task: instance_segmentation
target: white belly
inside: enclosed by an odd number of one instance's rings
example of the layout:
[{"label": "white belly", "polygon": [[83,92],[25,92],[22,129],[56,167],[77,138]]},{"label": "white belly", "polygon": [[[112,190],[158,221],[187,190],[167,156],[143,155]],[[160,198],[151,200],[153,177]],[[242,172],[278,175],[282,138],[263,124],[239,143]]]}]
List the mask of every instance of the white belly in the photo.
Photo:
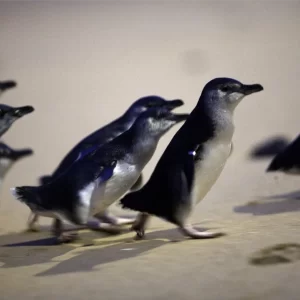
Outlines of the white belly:
[{"label": "white belly", "polygon": [[218,140],[213,140],[207,143],[204,149],[204,153],[203,160],[199,161],[195,164],[195,168],[194,181],[192,195],[192,206],[197,205],[205,196],[209,191],[216,181],[220,175],[230,154],[231,150],[231,140],[226,140],[226,139],[222,141]]},{"label": "white belly", "polygon": [[90,213],[92,216],[98,213],[102,212],[108,207],[123,196],[132,186],[136,182],[140,175],[141,170],[137,170],[136,166],[125,163],[121,163],[123,164],[119,164],[115,167],[113,176],[105,183],[100,183],[99,187],[94,190],[91,201],[91,208]]},{"label": "white belly", "polygon": [[1,158],[0,161],[0,178],[4,178],[5,175],[11,166],[12,166],[13,162],[12,160],[5,158]]}]

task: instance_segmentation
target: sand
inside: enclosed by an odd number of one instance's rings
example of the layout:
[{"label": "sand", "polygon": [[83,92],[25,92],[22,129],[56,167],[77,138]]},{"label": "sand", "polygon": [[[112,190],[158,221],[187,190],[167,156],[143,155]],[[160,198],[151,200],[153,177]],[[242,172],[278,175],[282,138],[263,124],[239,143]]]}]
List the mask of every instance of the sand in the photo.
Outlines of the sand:
[{"label": "sand", "polygon": [[[254,145],[271,136],[283,134],[292,139],[299,133],[299,96],[300,54],[299,15],[300,3],[295,1],[237,1],[194,2],[132,1],[104,1],[96,3],[23,2],[0,2],[0,79],[16,79],[19,87],[1,96],[0,102],[12,105],[34,105],[35,112],[16,122],[3,139],[11,147],[33,147],[35,154],[13,166],[1,187],[0,210],[0,265],[1,299],[103,299],[108,300],[173,299],[236,300],[299,299],[300,243],[299,239],[300,177],[265,173],[269,160],[252,161],[248,155]],[[41,218],[42,231],[38,233],[24,233],[29,209],[13,199],[9,191],[11,186],[36,184],[39,176],[51,172],[66,152],[85,135],[120,115],[136,99],[147,94],[158,94],[169,99],[182,98],[187,104],[177,111],[190,112],[195,105],[205,83],[212,78],[221,76],[233,77],[245,83],[260,83],[266,88],[263,92],[244,99],[235,112],[234,151],[217,183],[197,208],[192,221],[201,229],[225,231],[228,235],[214,240],[192,240],[184,238],[172,225],[155,218],[151,222],[145,241],[133,241],[133,233],[110,235],[82,229],[78,243],[57,246],[49,232],[49,219]],[[155,155],[145,170],[147,179],[163,150],[179,127],[177,126],[162,139]],[[131,214],[114,206],[111,211],[122,215]]]}]

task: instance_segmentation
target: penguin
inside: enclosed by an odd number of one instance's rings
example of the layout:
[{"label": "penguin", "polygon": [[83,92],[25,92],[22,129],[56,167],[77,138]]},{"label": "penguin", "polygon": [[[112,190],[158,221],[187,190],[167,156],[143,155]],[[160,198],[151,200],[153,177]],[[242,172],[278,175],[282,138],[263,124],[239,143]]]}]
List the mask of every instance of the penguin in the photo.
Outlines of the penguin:
[{"label": "penguin", "polygon": [[207,194],[219,177],[231,152],[234,129],[233,114],[238,103],[246,96],[264,90],[260,84],[245,85],[235,79],[227,78],[215,78],[206,84],[196,106],[181,128],[177,132],[165,150],[157,164],[148,182],[139,190],[125,195],[119,202],[122,207],[140,212],[132,228],[137,234],[137,238],[144,238],[146,226],[151,214],[176,225],[184,235],[196,239],[220,237],[224,234],[220,232],[201,232],[197,230],[190,224],[189,219],[195,207]]},{"label": "penguin", "polygon": [[175,114],[165,107],[149,108],[139,116],[131,128],[111,141],[103,145],[83,150],[80,154],[80,158],[64,172],[47,184],[36,187],[30,187],[26,186],[13,188],[12,193],[16,198],[23,202],[36,214],[57,218],[54,233],[60,242],[66,242],[73,241],[76,235],[64,234],[62,228],[62,222],[66,221],[77,225],[86,225],[89,217],[105,213],[108,207],[123,196],[129,190],[139,177],[142,171],[153,155],[160,139],[168,130],[176,124],[186,120],[188,114]]},{"label": "penguin", "polygon": [[8,80],[4,81],[0,81],[0,96],[6,91],[10,89],[14,88],[18,85],[17,84],[15,81],[11,80]]},{"label": "penguin", "polygon": [[259,159],[272,158],[282,151],[289,145],[291,141],[287,137],[283,136],[275,136],[267,139],[259,143],[255,146],[254,146],[250,152],[250,155],[249,155],[251,159]]},{"label": "penguin", "polygon": [[[164,107],[170,110],[170,111],[183,105],[183,101],[181,99],[167,100],[159,96],[153,95],[149,95],[136,100],[127,110],[122,116],[101,128],[92,133],[82,140],[74,147],[69,152],[64,158],[53,173],[51,176],[40,176],[40,184],[46,184],[63,172],[73,164],[80,154],[80,152],[91,147],[104,144],[112,140],[130,128],[140,114],[151,108],[160,107]],[[119,218],[110,214],[107,212],[106,216],[102,215],[100,219],[108,223],[113,223],[117,221],[127,224],[133,223],[134,219],[124,218]],[[28,221],[28,227],[29,231],[38,231],[37,223],[39,216],[31,214]],[[132,190],[137,190],[142,186],[143,182],[142,173],[137,182],[133,185]]]},{"label": "penguin", "polygon": [[0,138],[7,131],[16,120],[34,111],[34,108],[31,106],[15,107],[11,107],[7,105],[1,104],[0,105]]},{"label": "penguin", "polygon": [[282,172],[286,174],[293,175],[300,175],[300,157],[299,153],[300,149],[300,135],[298,135],[295,139],[282,150],[274,157],[266,170],[266,172]]},{"label": "penguin", "polygon": [[33,150],[29,148],[19,149],[14,149],[2,142],[0,142],[0,183],[2,183],[4,179],[4,178],[8,171],[16,162],[25,157],[29,156],[33,154]]}]

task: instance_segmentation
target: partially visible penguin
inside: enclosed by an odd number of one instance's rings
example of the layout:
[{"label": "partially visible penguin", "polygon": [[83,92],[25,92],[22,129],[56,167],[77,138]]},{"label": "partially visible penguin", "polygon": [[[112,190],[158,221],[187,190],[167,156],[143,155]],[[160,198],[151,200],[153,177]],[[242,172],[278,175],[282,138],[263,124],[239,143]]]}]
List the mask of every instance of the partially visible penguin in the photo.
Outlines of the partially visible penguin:
[{"label": "partially visible penguin", "polygon": [[132,227],[140,238],[144,237],[147,220],[152,215],[162,218],[178,226],[183,234],[196,239],[217,237],[223,234],[216,232],[202,232],[195,230],[188,220],[196,205],[205,197],[220,175],[231,152],[234,129],[233,116],[235,108],[244,96],[263,90],[263,87],[259,84],[246,85],[236,80],[228,78],[216,78],[207,83],[196,106],[184,124],[175,135],[167,147],[155,168],[149,180],[140,190],[127,194],[120,200],[122,207],[140,212],[136,222]]},{"label": "partially visible penguin", "polygon": [[295,139],[282,150],[273,158],[266,171],[269,172],[282,172],[286,174],[293,175],[300,175],[300,135],[298,135]]},{"label": "partially visible penguin", "polygon": [[34,111],[34,108],[31,106],[15,107],[7,106],[9,105],[0,104],[0,137],[11,127],[14,122],[25,115],[30,113]]},{"label": "partially visible penguin", "polygon": [[153,155],[160,139],[166,132],[176,124],[186,120],[188,114],[175,114],[165,108],[152,108],[141,114],[129,130],[120,135],[110,142],[87,150],[83,152],[78,160],[72,164],[69,169],[49,183],[38,187],[17,187],[12,190],[13,195],[18,199],[26,204],[34,213],[46,216],[56,217],[56,223],[55,234],[60,241],[67,242],[72,241],[77,235],[63,234],[62,222],[67,221],[79,225],[85,225],[90,217],[103,214],[109,206],[119,199],[129,190],[139,177],[142,171]]},{"label": "partially visible penguin", "polygon": [[[82,151],[95,146],[104,144],[112,140],[130,128],[138,117],[142,113],[151,108],[165,108],[171,111],[174,109],[183,105],[183,101],[179,99],[167,100],[159,96],[153,95],[149,95],[136,100],[126,111],[123,115],[106,125],[98,129],[83,139],[69,151],[52,174],[53,175],[40,177],[40,184],[46,184],[67,170],[76,160]],[[115,216],[107,212],[104,218],[99,218],[107,223],[122,222],[125,224],[131,224],[135,219],[123,218]],[[37,224],[38,216],[30,214],[28,225],[29,230],[34,231],[38,230]],[[143,180],[142,174],[130,190],[137,190],[142,186]]]},{"label": "partially visible penguin", "polygon": [[3,181],[5,176],[10,168],[18,161],[23,158],[33,154],[33,150],[28,148],[20,149],[14,149],[2,142],[0,142],[0,185]]},{"label": "partially visible penguin", "polygon": [[11,80],[8,80],[4,81],[0,81],[0,96],[6,91],[16,87],[17,83],[15,81]]}]

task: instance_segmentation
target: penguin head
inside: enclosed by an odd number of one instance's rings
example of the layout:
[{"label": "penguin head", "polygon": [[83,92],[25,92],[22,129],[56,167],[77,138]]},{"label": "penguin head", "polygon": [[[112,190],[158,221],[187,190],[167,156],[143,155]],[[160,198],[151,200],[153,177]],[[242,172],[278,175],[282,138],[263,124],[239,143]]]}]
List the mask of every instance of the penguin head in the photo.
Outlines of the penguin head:
[{"label": "penguin head", "polygon": [[263,87],[259,84],[253,84],[247,85],[240,82],[234,79],[228,78],[215,78],[206,84],[203,90],[203,94],[207,96],[201,99],[210,103],[208,104],[216,105],[224,109],[228,110],[233,111],[240,101],[246,96],[263,90]]},{"label": "penguin head", "polygon": [[180,122],[184,121],[188,118],[189,114],[175,114],[171,112],[168,108],[164,107],[159,107],[155,108],[151,108],[145,112],[140,115],[137,119],[135,123],[138,128],[144,132],[145,136],[151,136],[160,138],[163,134],[167,132],[171,127]]},{"label": "penguin head", "polygon": [[153,95],[149,96],[143,97],[134,102],[131,106],[128,111],[132,114],[138,115],[147,110],[151,108],[166,108],[171,111],[177,107],[181,107],[184,103],[183,101],[179,99],[171,100],[167,100],[161,97]]},{"label": "penguin head", "polygon": [[16,107],[12,107],[2,104],[0,104],[0,135],[2,135],[5,131],[9,129],[13,122],[27,114],[28,114],[34,111],[34,108],[31,106]]}]

